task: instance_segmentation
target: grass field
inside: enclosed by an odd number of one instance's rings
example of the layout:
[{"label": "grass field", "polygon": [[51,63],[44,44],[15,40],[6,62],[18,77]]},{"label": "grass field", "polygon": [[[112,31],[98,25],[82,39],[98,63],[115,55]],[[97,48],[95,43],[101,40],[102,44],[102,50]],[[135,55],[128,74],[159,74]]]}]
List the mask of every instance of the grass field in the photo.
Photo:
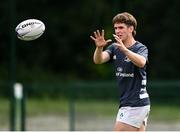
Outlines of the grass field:
[{"label": "grass field", "polygon": [[[58,124],[66,123],[62,126],[65,126],[64,129],[68,130],[69,116],[69,112],[70,104],[68,100],[64,99],[51,99],[47,98],[45,99],[28,99],[26,104],[27,114],[27,124],[29,123],[30,124],[26,127],[30,130],[32,130],[31,128],[39,122],[42,123],[37,126],[40,126],[44,123],[41,121],[48,121],[44,124],[47,125],[49,121],[50,122],[59,122],[60,123]],[[90,125],[91,127],[92,123],[95,123],[98,127],[98,121],[104,120],[107,124],[111,124],[110,125],[106,127],[111,127],[112,124],[113,125],[116,115],[118,108],[118,103],[114,101],[91,100],[79,100],[74,102],[75,114],[75,120],[77,128],[80,128],[77,130],[83,130],[82,126],[84,126],[84,128],[87,123],[90,131],[91,129]],[[154,122],[180,122],[180,106],[176,105],[169,105],[163,104],[153,103],[151,107],[151,111],[149,119],[150,120]],[[6,99],[2,99],[1,97],[0,102],[1,105],[0,110],[0,130],[8,130],[9,116],[9,101]],[[96,130],[101,130],[101,125],[99,122],[99,128],[95,129]],[[57,130],[54,128],[50,129],[48,130]],[[38,130],[38,128],[36,127],[33,129]],[[45,128],[41,130],[47,130],[47,128]],[[40,117],[44,119],[37,118]],[[92,121],[91,123],[88,121]],[[54,124],[59,125],[55,123],[53,124],[56,125]],[[84,123],[84,125],[81,124]]]},{"label": "grass field", "polygon": [[[88,100],[81,100],[77,101],[74,101],[75,105],[75,109],[77,113],[89,112],[106,116],[111,116],[116,115],[118,108],[118,103],[114,101],[110,101]],[[68,100],[62,99],[56,100],[46,99],[40,100],[34,99],[30,99],[27,103],[27,109],[28,113],[33,115],[38,114],[38,111],[40,111],[44,113],[65,113],[69,111],[69,104]],[[154,103],[151,107],[151,111],[150,118],[153,120],[180,120],[180,106],[176,105],[170,105]]]}]

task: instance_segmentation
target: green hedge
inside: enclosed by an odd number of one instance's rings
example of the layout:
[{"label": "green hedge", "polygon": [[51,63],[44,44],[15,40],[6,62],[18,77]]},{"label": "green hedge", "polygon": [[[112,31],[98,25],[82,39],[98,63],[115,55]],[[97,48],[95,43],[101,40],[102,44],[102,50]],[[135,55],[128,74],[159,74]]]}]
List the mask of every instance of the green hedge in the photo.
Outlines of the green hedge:
[{"label": "green hedge", "polygon": [[[41,83],[23,84],[25,91],[26,95],[29,97],[41,98],[45,97],[56,98],[69,98],[69,97],[77,99],[104,99],[102,100],[109,99],[117,100],[118,98],[118,91],[116,82],[108,81],[104,82],[100,81],[82,81],[70,82],[66,82],[52,83]],[[167,101],[171,102],[175,100],[176,102],[180,102],[179,100],[180,98],[179,94],[180,92],[180,81],[150,81],[147,89],[150,95],[151,100],[156,101]],[[1,89],[0,90],[0,95],[6,97],[10,95],[10,89],[9,85],[6,84],[8,83],[2,83],[1,81],[0,85]]]}]

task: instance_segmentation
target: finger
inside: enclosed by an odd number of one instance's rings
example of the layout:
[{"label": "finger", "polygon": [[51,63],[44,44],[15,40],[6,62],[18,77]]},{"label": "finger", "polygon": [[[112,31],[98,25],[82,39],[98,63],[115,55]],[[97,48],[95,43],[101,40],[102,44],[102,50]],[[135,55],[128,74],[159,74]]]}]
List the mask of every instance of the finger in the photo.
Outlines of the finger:
[{"label": "finger", "polygon": [[117,35],[113,34],[114,38],[119,38]]},{"label": "finger", "polygon": [[113,34],[114,38],[115,36],[118,37],[117,35]]},{"label": "finger", "polygon": [[97,38],[97,34],[98,33],[94,32],[94,36]]},{"label": "finger", "polygon": [[119,38],[115,38],[115,39],[119,45],[120,44],[122,43],[120,39]]},{"label": "finger", "polygon": [[118,42],[120,40],[116,37],[113,38]]},{"label": "finger", "polygon": [[102,35],[100,33],[98,29],[97,31],[97,35],[100,36]]},{"label": "finger", "polygon": [[102,30],[102,35],[104,38],[104,30]]},{"label": "finger", "polygon": [[113,40],[109,39],[105,42],[108,43],[113,42],[111,41]]},{"label": "finger", "polygon": [[96,39],[92,36],[90,36],[91,39],[95,41]]},{"label": "finger", "polygon": [[117,42],[121,43],[122,41],[117,35],[113,34],[114,37]]},{"label": "finger", "polygon": [[115,43],[116,46],[121,47],[121,45],[117,43]]}]

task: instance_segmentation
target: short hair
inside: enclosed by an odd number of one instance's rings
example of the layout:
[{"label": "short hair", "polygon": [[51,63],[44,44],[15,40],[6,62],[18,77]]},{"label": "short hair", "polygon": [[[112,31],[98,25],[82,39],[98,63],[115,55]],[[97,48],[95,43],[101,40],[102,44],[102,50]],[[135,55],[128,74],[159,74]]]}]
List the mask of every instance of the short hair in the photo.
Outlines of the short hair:
[{"label": "short hair", "polygon": [[114,17],[112,21],[113,24],[118,23],[123,23],[127,25],[128,26],[133,26],[134,27],[134,31],[132,33],[133,36],[137,35],[136,34],[137,22],[134,16],[127,12],[123,12],[123,13],[118,14],[115,16]]}]

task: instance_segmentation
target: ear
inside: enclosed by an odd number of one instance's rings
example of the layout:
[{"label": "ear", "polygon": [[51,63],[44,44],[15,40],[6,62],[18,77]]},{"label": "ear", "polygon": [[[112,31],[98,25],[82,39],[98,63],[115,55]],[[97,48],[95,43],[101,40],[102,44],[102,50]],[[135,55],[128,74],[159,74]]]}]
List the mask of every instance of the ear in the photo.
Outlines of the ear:
[{"label": "ear", "polygon": [[134,31],[134,27],[133,26],[129,26],[129,31],[132,32]]}]

